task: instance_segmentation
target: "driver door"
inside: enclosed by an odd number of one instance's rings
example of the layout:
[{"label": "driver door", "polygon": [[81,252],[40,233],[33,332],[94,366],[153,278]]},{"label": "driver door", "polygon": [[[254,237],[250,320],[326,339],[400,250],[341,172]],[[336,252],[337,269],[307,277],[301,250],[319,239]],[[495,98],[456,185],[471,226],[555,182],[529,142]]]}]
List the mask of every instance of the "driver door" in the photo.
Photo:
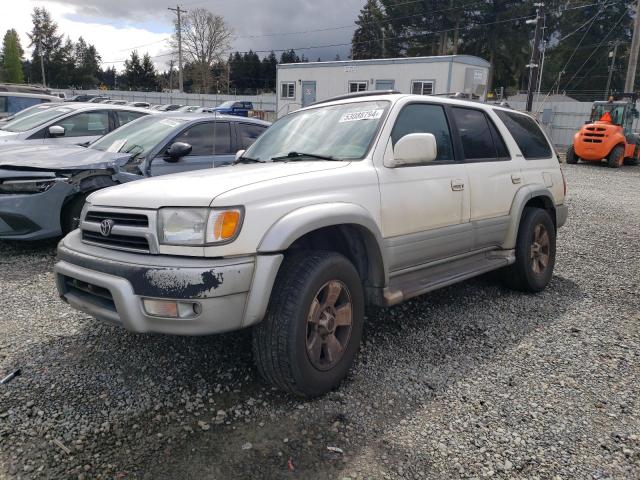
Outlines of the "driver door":
[{"label": "driver door", "polygon": [[[155,176],[181,172],[212,168],[232,163],[236,154],[231,152],[231,127],[229,122],[206,122],[189,126],[168,143],[152,161],[150,170],[151,176]],[[166,154],[167,149],[175,142],[187,143],[193,147],[190,154],[179,159],[169,158]]]}]

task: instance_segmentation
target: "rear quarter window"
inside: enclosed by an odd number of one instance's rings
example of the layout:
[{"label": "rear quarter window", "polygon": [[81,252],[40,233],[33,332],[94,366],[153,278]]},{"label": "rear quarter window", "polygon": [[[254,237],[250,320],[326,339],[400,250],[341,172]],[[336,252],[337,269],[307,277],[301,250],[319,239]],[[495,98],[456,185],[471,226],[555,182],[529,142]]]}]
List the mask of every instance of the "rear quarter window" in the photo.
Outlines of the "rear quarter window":
[{"label": "rear quarter window", "polygon": [[528,116],[516,113],[499,110],[495,110],[495,112],[505,125],[513,137],[526,160],[547,159],[553,156],[552,149],[540,127],[537,122]]}]

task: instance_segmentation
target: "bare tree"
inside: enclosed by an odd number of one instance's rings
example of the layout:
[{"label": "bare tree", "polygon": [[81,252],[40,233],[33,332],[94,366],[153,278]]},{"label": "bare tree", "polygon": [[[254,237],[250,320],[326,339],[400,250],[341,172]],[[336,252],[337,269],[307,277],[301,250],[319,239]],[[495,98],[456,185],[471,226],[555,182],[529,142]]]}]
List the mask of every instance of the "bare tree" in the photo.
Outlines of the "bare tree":
[{"label": "bare tree", "polygon": [[[197,77],[196,81],[201,93],[207,93],[211,78],[211,70],[214,64],[222,60],[223,56],[229,48],[232,35],[232,31],[226,23],[223,17],[214,14],[204,8],[196,8],[181,17],[182,29],[182,48],[186,59],[191,65]],[[176,33],[170,42],[173,49],[177,50],[178,43]]]}]

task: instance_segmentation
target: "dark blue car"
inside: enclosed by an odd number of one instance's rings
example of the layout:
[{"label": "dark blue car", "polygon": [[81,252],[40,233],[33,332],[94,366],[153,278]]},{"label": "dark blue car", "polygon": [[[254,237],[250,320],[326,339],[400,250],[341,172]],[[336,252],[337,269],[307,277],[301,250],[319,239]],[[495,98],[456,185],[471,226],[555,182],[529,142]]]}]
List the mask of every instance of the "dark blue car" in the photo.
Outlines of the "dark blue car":
[{"label": "dark blue car", "polygon": [[248,117],[249,111],[253,110],[253,105],[251,102],[239,101],[228,101],[223,103],[218,107],[214,109],[217,112],[223,114],[241,116]]}]

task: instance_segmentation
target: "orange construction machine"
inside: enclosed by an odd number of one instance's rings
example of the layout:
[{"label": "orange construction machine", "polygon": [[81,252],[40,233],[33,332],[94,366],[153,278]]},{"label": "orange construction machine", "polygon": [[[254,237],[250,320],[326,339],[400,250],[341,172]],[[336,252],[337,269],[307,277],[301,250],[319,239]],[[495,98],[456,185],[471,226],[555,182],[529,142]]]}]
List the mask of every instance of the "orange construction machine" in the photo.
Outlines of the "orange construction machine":
[{"label": "orange construction machine", "polygon": [[618,168],[626,162],[633,165],[638,165],[640,137],[632,131],[633,120],[639,116],[635,106],[637,98],[637,94],[622,94],[605,101],[596,101],[593,105],[590,119],[574,137],[573,145],[567,150],[566,159],[567,164],[576,164],[579,160],[588,161],[600,161],[605,159],[611,168]]}]

